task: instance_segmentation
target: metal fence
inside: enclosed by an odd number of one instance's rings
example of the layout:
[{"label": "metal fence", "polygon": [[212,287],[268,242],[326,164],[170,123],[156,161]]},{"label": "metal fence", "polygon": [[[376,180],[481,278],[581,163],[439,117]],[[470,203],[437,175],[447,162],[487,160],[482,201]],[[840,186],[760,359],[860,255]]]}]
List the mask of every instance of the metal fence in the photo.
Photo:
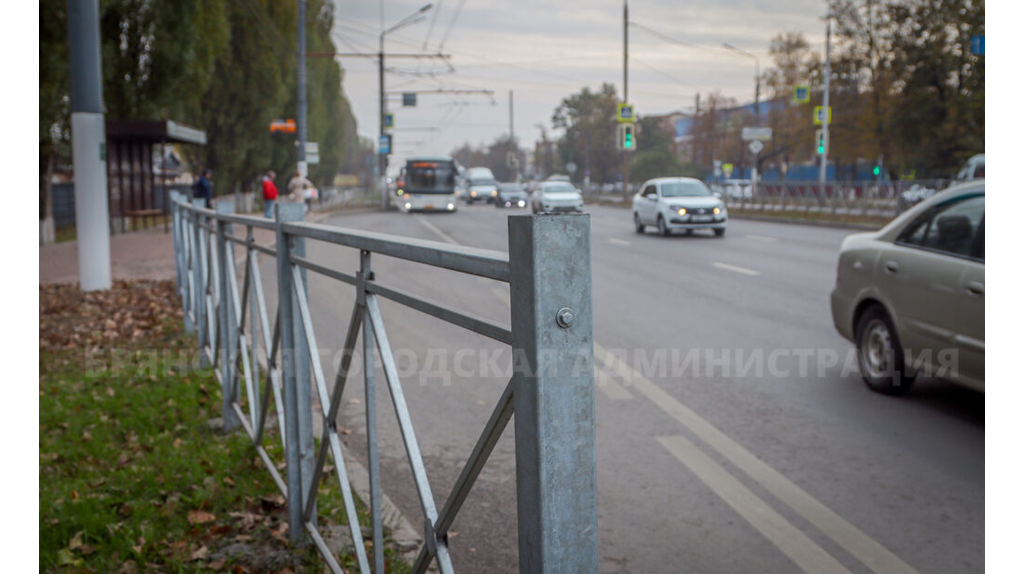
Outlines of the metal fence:
[{"label": "metal fence", "polygon": [[771,212],[789,212],[884,218],[894,217],[923,199],[949,186],[950,180],[907,180],[874,182],[827,182],[823,187],[816,181],[776,181],[760,182],[755,192],[749,186],[729,185],[712,186],[713,190],[721,194],[728,207],[749,210]]},{"label": "metal fence", "polygon": [[[233,214],[233,202],[218,203],[213,211],[174,193],[172,204],[176,277],[187,329],[196,331],[203,358],[215,367],[222,388],[225,429],[242,426],[287,503],[292,541],[307,533],[332,571],[342,571],[318,529],[316,503],[319,484],[327,478],[326,459],[332,459],[360,572],[384,572],[374,352],[376,347],[425,520],[424,540],[412,571],[423,572],[435,561],[441,572],[453,572],[447,541],[449,529],[514,411],[519,562],[521,572],[597,572],[597,534],[593,357],[589,215],[510,216],[508,254],[302,222],[302,205],[277,203],[275,220]],[[383,298],[513,347],[514,371],[450,493],[438,511],[412,423],[377,299]],[[510,287],[511,329],[382,285],[371,268],[373,253],[507,283]],[[367,556],[336,423],[354,353],[363,353],[367,440],[373,556]],[[308,271],[354,286],[356,298],[333,388],[328,387],[320,360],[306,292]],[[307,240],[358,249],[360,265],[351,272],[326,267],[306,257]],[[267,423],[271,409],[276,413],[287,473],[282,477],[266,448]],[[268,314],[259,257],[276,258],[277,310]],[[323,418],[320,450],[314,451],[312,398],[317,398]],[[276,244],[265,246],[254,241],[254,229],[275,230]],[[239,282],[235,249],[244,251],[244,271]],[[361,329],[362,350],[355,347]]]}]

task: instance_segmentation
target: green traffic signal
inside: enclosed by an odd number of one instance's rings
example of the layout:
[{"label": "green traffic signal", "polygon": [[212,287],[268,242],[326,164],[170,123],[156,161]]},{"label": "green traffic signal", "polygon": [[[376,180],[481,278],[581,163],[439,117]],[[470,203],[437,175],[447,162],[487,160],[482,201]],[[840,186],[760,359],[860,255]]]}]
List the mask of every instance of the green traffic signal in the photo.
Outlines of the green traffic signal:
[{"label": "green traffic signal", "polygon": [[631,149],[633,146],[633,135],[631,131],[627,131],[625,134],[624,148]]},{"label": "green traffic signal", "polygon": [[876,165],[873,168],[872,172],[874,176],[878,176],[880,174],[881,170],[880,166]]}]

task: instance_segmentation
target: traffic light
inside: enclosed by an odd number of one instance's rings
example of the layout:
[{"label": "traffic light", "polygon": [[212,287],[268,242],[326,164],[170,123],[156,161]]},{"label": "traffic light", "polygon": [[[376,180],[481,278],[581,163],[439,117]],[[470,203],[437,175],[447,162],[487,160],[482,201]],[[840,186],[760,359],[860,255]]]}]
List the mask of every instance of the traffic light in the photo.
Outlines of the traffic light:
[{"label": "traffic light", "polygon": [[873,167],[872,174],[875,176],[879,176],[881,172],[881,168],[878,164]]},{"label": "traffic light", "polygon": [[819,129],[820,130],[816,130],[816,150],[817,154],[822,155],[825,153],[825,143],[824,134],[823,130]]},{"label": "traffic light", "polygon": [[628,123],[619,124],[619,148],[626,151],[632,151],[636,149],[635,125]]}]

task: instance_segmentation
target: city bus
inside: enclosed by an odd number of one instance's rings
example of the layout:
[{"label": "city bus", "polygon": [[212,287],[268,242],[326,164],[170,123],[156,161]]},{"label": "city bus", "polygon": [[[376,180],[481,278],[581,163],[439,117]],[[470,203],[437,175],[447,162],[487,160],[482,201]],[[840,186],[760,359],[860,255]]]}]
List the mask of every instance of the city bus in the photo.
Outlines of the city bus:
[{"label": "city bus", "polygon": [[403,175],[400,179],[403,185],[396,190],[399,204],[407,211],[434,211],[453,212],[457,210],[456,191],[456,167],[453,158],[444,156],[411,158],[407,160]]}]

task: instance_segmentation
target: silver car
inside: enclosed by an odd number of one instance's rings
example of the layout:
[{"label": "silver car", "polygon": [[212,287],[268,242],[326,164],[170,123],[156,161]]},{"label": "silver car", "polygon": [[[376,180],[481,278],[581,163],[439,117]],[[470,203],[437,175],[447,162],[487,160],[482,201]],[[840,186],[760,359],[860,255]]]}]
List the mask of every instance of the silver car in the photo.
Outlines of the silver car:
[{"label": "silver car", "polygon": [[582,212],[584,203],[581,192],[568,182],[562,181],[545,181],[535,190],[530,198],[530,203],[533,213],[572,212]]},{"label": "silver car", "polygon": [[634,225],[637,233],[643,233],[647,225],[655,225],[659,233],[668,236],[673,229],[682,229],[689,233],[696,229],[712,229],[716,236],[723,236],[726,230],[728,218],[726,207],[720,199],[712,194],[708,187],[702,181],[692,178],[675,177],[671,178],[657,178],[645,182],[640,191],[634,197],[632,206]]},{"label": "silver car", "polygon": [[832,318],[839,333],[856,344],[858,363],[863,379],[871,389],[888,394],[906,393],[917,374],[939,377],[984,392],[985,287],[984,248],[984,180],[958,185],[931,197],[907,211],[878,231],[847,236],[840,249],[836,285],[831,295]]}]

